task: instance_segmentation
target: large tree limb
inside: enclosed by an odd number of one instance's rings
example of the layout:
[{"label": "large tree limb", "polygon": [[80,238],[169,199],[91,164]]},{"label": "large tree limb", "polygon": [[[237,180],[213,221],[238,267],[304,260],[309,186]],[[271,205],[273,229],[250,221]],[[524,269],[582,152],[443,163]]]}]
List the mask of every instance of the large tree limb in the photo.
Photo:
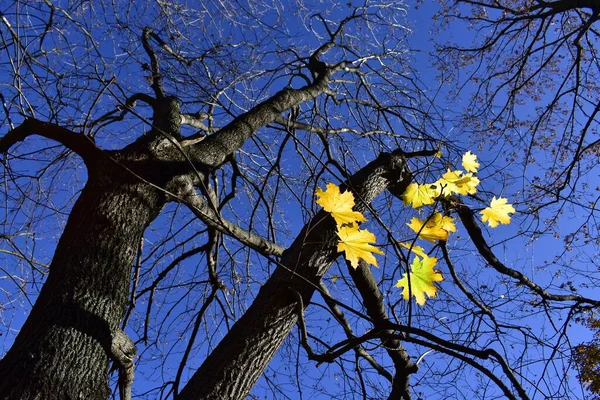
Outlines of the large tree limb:
[{"label": "large tree limb", "polygon": [[37,135],[57,141],[80,156],[86,163],[96,156],[100,150],[94,143],[92,139],[85,135],[76,133],[67,129],[51,123],[41,121],[34,118],[26,118],[24,122],[16,128],[11,130],[4,136],[0,140],[0,153],[6,153],[12,146],[21,141],[23,141],[30,136]]},{"label": "large tree limb", "polygon": [[[304,227],[294,242],[284,253],[278,267],[259,292],[254,302],[202,364],[181,392],[174,397],[178,400],[207,399],[236,399],[245,398],[297,321],[298,317],[296,292],[301,296],[304,304],[308,304],[321,278],[338,256],[335,221],[325,212],[321,211]],[[401,192],[410,182],[410,176],[405,167],[405,158],[401,150],[390,153],[384,153],[355,174],[341,188],[351,190],[357,200],[355,210],[364,211],[369,203],[386,188],[394,187]]]},{"label": "large tree limb", "polygon": [[469,207],[462,203],[458,203],[455,208],[460,218],[470,237],[480,254],[495,270],[504,275],[509,276],[515,279],[521,284],[527,287],[545,300],[560,301],[573,301],[579,303],[586,303],[595,306],[600,305],[600,301],[591,299],[578,295],[565,295],[553,294],[548,292],[519,271],[507,267],[496,257],[484,238],[480,228],[474,217],[474,213]]},{"label": "large tree limb", "polygon": [[181,195],[180,200],[185,205],[199,218],[210,227],[224,234],[234,237],[242,243],[258,251],[264,255],[271,255],[279,257],[284,253],[284,248],[258,235],[246,230],[235,224],[223,218],[214,211],[201,196],[197,194],[190,184],[186,191]]},{"label": "large tree limb", "polygon": [[[347,263],[350,275],[363,300],[363,304],[369,317],[373,319],[376,329],[389,321],[383,301],[383,296],[378,286],[375,278],[369,266],[365,261],[361,259],[358,268],[354,269]],[[411,396],[409,392],[409,376],[418,371],[418,366],[410,360],[410,356],[398,338],[385,338],[385,336],[394,332],[388,329],[384,329],[382,333],[382,343],[393,362],[395,370],[394,379],[392,385],[392,390],[387,400],[410,400]]]},{"label": "large tree limb", "polygon": [[258,129],[274,121],[280,116],[281,112],[313,99],[327,90],[332,74],[345,68],[345,63],[341,63],[333,67],[329,68],[312,83],[299,89],[283,89],[267,100],[263,102],[236,118],[217,132],[209,136],[190,150],[189,154],[193,160],[214,168],[221,166],[233,152],[240,148],[246,140],[252,136]]}]

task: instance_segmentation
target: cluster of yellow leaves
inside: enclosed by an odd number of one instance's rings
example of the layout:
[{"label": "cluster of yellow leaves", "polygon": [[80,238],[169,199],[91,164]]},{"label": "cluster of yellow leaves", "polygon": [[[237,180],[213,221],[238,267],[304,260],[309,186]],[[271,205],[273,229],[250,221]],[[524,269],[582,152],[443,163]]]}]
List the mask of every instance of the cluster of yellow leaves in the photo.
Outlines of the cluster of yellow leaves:
[{"label": "cluster of yellow leaves", "polygon": [[317,204],[321,205],[325,211],[330,213],[335,220],[337,225],[337,234],[339,238],[337,252],[345,252],[345,257],[350,263],[353,268],[358,268],[359,258],[368,263],[378,267],[377,261],[373,253],[384,255],[382,251],[370,243],[376,242],[376,238],[374,234],[367,230],[361,230],[358,226],[358,222],[366,221],[366,218],[359,212],[351,210],[354,206],[354,197],[352,193],[348,191],[341,193],[339,187],[332,183],[328,183],[325,192],[319,188],[316,190]]},{"label": "cluster of yellow leaves", "polygon": [[[413,183],[409,185],[403,195],[405,205],[409,205],[416,209],[426,205],[433,205],[440,197],[447,198],[453,195],[463,195],[475,194],[480,181],[474,174],[478,171],[480,164],[477,160],[477,156],[469,151],[462,156],[462,166],[465,171],[448,169],[436,182],[423,184]],[[433,282],[441,282],[443,278],[440,272],[433,270],[437,262],[436,258],[427,256],[421,247],[400,244],[417,255],[409,273],[411,292],[416,298],[419,305],[424,305],[426,293],[429,297],[435,297],[436,288]],[[424,221],[414,216],[408,225],[421,239],[434,243],[438,240],[446,241],[451,233],[457,231],[452,217],[436,212]],[[511,223],[509,214],[515,213],[515,209],[503,197],[498,199],[494,197],[489,207],[481,211],[483,222],[488,222],[490,227],[497,227],[499,223],[504,224]],[[397,283],[397,287],[404,287],[403,294],[405,299],[409,299],[409,281],[406,273],[403,278]]]},{"label": "cluster of yellow leaves", "polygon": [[[435,182],[430,184],[421,184],[413,183],[409,185],[403,195],[405,205],[409,205],[415,208],[419,208],[425,205],[432,205],[440,197],[448,197],[452,195],[464,195],[475,194],[480,181],[475,175],[480,165],[477,160],[477,156],[469,151],[462,156],[462,166],[467,172],[459,170],[448,170],[442,177]],[[510,224],[510,214],[515,213],[515,209],[512,205],[507,203],[508,199],[494,197],[491,202],[490,207],[488,207],[481,212],[483,222],[488,222],[489,226],[494,228],[501,224]],[[442,240],[446,240],[448,236],[443,234],[439,229],[432,231],[432,226],[428,224],[421,232],[420,237],[429,241]],[[417,225],[414,218],[409,226],[414,230]]]},{"label": "cluster of yellow leaves", "polygon": [[[354,211],[354,195],[348,191],[341,193],[337,185],[328,183],[325,190],[316,189],[317,203],[336,220],[337,227],[338,243],[337,252],[343,252],[353,268],[357,268],[360,258],[372,265],[378,266],[374,253],[385,255],[382,251],[373,245],[376,241],[375,235],[367,230],[359,230],[358,223],[367,220],[360,212]],[[427,205],[432,205],[441,197],[448,197],[452,195],[467,195],[476,193],[480,181],[475,175],[480,165],[475,154],[469,151],[462,156],[462,165],[465,171],[448,169],[436,182],[429,184],[411,183],[403,194],[405,204],[417,208]],[[425,294],[430,298],[436,297],[437,289],[433,282],[443,282],[443,277],[439,270],[433,270],[437,263],[437,258],[428,256],[422,247],[410,244],[400,243],[400,245],[416,255],[408,272],[397,282],[396,287],[403,287],[402,294],[407,301],[412,293],[418,304],[423,306],[426,300]],[[414,217],[408,225],[421,239],[434,243],[438,240],[446,241],[451,233],[457,231],[452,217],[436,212],[424,220]],[[493,228],[501,224],[510,224],[510,214],[515,213],[514,207],[507,203],[507,199],[493,197],[490,206],[481,211],[483,222],[487,222]],[[440,151],[436,156],[442,156]]]},{"label": "cluster of yellow leaves", "polygon": [[473,154],[469,151],[463,155],[462,164],[467,173],[460,170],[449,170],[438,180],[431,184],[422,184],[413,183],[409,185],[404,194],[404,201],[405,205],[410,205],[414,208],[419,208],[424,205],[430,205],[434,203],[436,198],[441,196],[448,197],[454,194],[464,195],[476,193],[480,180],[472,174],[476,173],[480,165],[477,161],[477,156]]},{"label": "cluster of yellow leaves", "polygon": [[445,216],[439,213],[435,213],[432,217],[422,221],[414,216],[408,225],[414,232],[418,234],[420,239],[424,239],[433,243],[437,240],[446,240],[451,232],[456,232],[456,228],[453,217]]},{"label": "cluster of yellow leaves", "polygon": [[423,306],[426,300],[425,293],[430,298],[436,297],[437,289],[433,282],[439,282],[443,281],[443,277],[439,270],[433,270],[437,262],[437,258],[428,256],[423,253],[421,257],[415,256],[409,272],[404,274],[402,278],[396,283],[396,287],[403,287],[402,294],[405,300],[409,300],[411,292],[416,299],[417,304]]},{"label": "cluster of yellow leaves", "polygon": [[434,203],[436,198],[442,196],[447,197],[453,194],[459,194],[464,195],[476,193],[476,187],[480,182],[478,178],[472,175],[477,171],[479,164],[476,160],[476,156],[467,151],[463,157],[463,166],[469,173],[458,170],[453,171],[449,169],[439,180],[431,184],[421,184],[413,183],[409,185],[404,194],[404,201],[405,205],[410,205],[414,208],[419,208],[424,205],[430,205]]},{"label": "cluster of yellow leaves", "polygon": [[448,170],[442,177],[432,185],[436,197],[442,195],[447,197],[453,194],[458,194],[462,195],[473,194],[477,191],[476,187],[481,181],[471,173],[464,174],[463,171],[457,170],[454,171]]}]

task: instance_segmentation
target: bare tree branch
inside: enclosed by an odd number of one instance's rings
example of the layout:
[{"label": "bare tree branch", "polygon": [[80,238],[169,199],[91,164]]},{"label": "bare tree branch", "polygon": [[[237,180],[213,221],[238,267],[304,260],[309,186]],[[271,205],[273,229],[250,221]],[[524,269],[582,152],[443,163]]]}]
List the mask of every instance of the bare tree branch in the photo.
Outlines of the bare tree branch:
[{"label": "bare tree branch", "polygon": [[77,154],[86,162],[90,162],[99,155],[100,149],[96,147],[92,139],[85,135],[76,133],[51,123],[43,122],[33,118],[28,118],[20,125],[10,131],[0,139],[0,153],[7,153],[12,146],[21,141],[33,135],[39,135],[56,141]]}]

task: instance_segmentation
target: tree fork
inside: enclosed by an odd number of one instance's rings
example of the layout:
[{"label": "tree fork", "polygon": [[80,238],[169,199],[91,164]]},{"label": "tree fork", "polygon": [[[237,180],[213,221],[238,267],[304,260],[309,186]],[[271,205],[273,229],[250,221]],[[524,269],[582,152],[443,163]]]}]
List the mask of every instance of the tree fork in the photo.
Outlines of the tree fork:
[{"label": "tree fork", "polygon": [[85,136],[54,125],[30,118],[0,139],[0,152],[6,152],[16,143],[36,134],[55,140],[81,156],[88,169],[89,178],[71,213],[52,260],[48,277],[32,310],[10,350],[0,362],[0,400],[46,399],[51,400],[83,399],[104,400],[108,398],[108,361],[111,354],[111,338],[118,327],[127,304],[131,268],[136,249],[145,229],[156,217],[169,199],[160,188],[170,189],[179,178],[187,176],[190,183],[200,177],[194,164],[217,168],[258,129],[278,116],[281,111],[314,98],[325,90],[331,73],[344,68],[343,62],[312,84],[300,89],[285,89],[241,115],[219,131],[195,146],[188,146],[184,151],[179,143],[181,117],[179,99],[168,96],[160,97],[151,101],[153,108],[152,130],[121,150],[104,152]]}]

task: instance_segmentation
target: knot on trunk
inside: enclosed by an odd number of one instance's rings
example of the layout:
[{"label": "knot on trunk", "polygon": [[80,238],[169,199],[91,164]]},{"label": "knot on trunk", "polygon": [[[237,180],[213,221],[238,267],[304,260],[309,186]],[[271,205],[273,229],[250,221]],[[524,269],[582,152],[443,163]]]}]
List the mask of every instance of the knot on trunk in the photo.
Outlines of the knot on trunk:
[{"label": "knot on trunk", "polygon": [[131,391],[134,375],[134,362],[137,349],[132,340],[122,330],[118,329],[112,334],[111,351],[111,357],[114,362],[119,374],[119,392],[121,400],[131,400]]}]

